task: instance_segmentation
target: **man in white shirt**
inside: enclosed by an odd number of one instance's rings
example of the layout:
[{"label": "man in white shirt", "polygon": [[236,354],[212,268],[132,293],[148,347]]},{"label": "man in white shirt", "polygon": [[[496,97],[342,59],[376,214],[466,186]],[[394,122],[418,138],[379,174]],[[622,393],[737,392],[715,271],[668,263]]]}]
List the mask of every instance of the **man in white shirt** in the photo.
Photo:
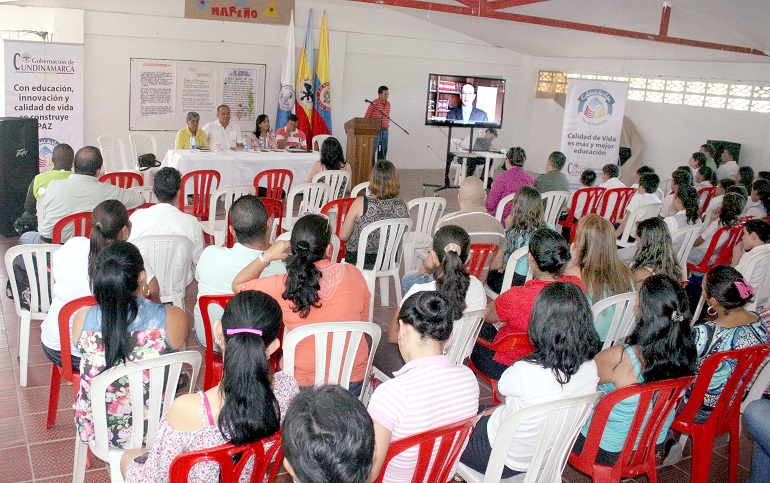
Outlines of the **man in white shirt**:
[{"label": "man in white shirt", "polygon": [[[196,267],[195,277],[198,282],[198,299],[205,295],[232,294],[232,283],[237,274],[247,265],[259,257],[270,245],[269,241],[272,226],[272,222],[263,203],[255,195],[244,195],[234,202],[229,212],[230,224],[228,229],[236,241],[232,249],[213,245],[205,248]],[[194,331],[200,344],[205,347],[205,334],[199,306],[197,302],[194,309]],[[263,271],[260,278],[286,273],[284,261],[276,261],[269,264]],[[221,310],[215,313],[215,307],[210,309],[211,321],[215,321],[222,314]]]},{"label": "man in white shirt", "polygon": [[130,217],[132,228],[128,241],[132,242],[141,236],[160,235],[180,235],[188,238],[194,243],[192,267],[183,267],[188,271],[185,275],[185,286],[191,282],[194,268],[205,246],[202,229],[197,218],[178,209],[178,200],[181,184],[181,174],[177,169],[169,167],[163,167],[157,173],[154,180],[153,191],[159,203],[148,208],[137,210]]},{"label": "man in white shirt", "polygon": [[626,188],[626,186],[618,177],[620,172],[619,167],[615,164],[610,163],[603,166],[602,171],[602,182],[599,186],[604,188],[607,190],[619,188]]},{"label": "man in white shirt", "polygon": [[[659,176],[654,173],[645,173],[640,176],[640,182],[636,192],[628,203],[623,219],[621,219],[616,231],[617,237],[622,235],[630,213],[637,208],[654,203],[660,203],[661,201],[655,193],[660,182]],[[635,233],[635,229],[631,233]]]},{"label": "man in white shirt", "polygon": [[240,140],[240,131],[238,127],[230,123],[230,119],[231,115],[229,106],[223,104],[217,107],[217,120],[210,122],[203,126],[203,130],[206,135],[208,146],[213,149],[216,149],[218,145],[223,149],[228,149],[235,150],[243,146]]},{"label": "man in white shirt", "polygon": [[769,287],[763,287],[763,281],[769,276],[770,264],[770,222],[762,219],[753,219],[746,222],[743,227],[743,236],[740,242],[734,246],[731,265],[743,274],[747,273],[749,268],[747,260],[752,259],[747,254],[767,253],[767,255],[757,260],[750,277],[747,281],[756,290],[754,295],[758,309],[767,306],[767,300],[770,293],[765,293]]},{"label": "man in white shirt", "polygon": [[721,163],[717,171],[717,176],[719,180],[727,178],[736,179],[739,169],[738,162],[738,147],[731,145],[726,145],[721,155]]}]

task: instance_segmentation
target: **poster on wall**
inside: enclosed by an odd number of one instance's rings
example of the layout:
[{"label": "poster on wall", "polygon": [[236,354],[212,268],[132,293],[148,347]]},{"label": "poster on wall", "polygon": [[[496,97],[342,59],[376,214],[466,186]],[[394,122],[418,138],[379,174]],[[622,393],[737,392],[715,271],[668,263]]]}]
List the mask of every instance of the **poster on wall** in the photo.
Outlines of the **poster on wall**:
[{"label": "poster on wall", "polygon": [[289,25],[291,13],[295,4],[294,0],[185,0],[185,17],[197,19],[241,22],[280,25]]},{"label": "poster on wall", "polygon": [[4,77],[5,92],[4,96],[5,116],[12,117],[38,117],[39,135],[39,167],[41,172],[50,170],[52,166],[51,157],[53,149],[60,143],[67,143],[76,150],[83,146],[83,117],[84,49],[82,44],[71,44],[40,42],[22,42],[4,40],[3,45]]},{"label": "poster on wall", "polygon": [[231,121],[243,131],[253,130],[257,114],[262,114],[264,106],[266,65],[262,64],[244,64],[131,58],[131,79],[129,121],[129,130],[176,131],[186,125],[186,114],[191,111],[198,112],[203,124],[216,119],[216,107],[224,103],[231,108]]},{"label": "poster on wall", "polygon": [[617,163],[621,131],[628,90],[628,83],[581,79],[568,79],[561,145],[561,150],[566,156],[566,173],[572,189],[580,188],[579,177],[584,170],[591,169],[600,174],[603,166],[610,163]]}]

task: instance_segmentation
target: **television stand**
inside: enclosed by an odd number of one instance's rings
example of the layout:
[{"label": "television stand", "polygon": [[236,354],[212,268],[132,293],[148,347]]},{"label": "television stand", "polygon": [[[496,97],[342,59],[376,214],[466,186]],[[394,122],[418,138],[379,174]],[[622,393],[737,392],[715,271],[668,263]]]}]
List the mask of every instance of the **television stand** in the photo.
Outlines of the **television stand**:
[{"label": "television stand", "polygon": [[[448,130],[446,160],[445,169],[444,184],[439,185],[437,184],[423,183],[423,196],[425,193],[425,188],[433,188],[434,195],[437,193],[446,189],[456,189],[460,186],[450,185],[449,174],[452,162],[454,161],[454,157],[451,152],[452,126],[450,125]],[[473,136],[474,130],[472,126],[471,128],[469,146],[469,153],[473,144]]]}]

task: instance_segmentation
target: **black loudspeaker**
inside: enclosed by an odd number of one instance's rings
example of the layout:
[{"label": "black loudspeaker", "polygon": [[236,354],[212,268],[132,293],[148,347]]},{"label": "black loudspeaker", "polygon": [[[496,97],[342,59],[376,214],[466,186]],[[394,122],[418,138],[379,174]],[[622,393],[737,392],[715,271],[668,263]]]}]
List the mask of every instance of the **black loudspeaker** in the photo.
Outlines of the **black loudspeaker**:
[{"label": "black loudspeaker", "polygon": [[717,165],[721,165],[721,155],[725,148],[729,146],[733,146],[738,154],[734,160],[740,164],[739,158],[741,146],[741,144],[727,141],[712,140],[708,140],[707,143],[713,145],[716,152],[714,156],[714,159]]},{"label": "black loudspeaker", "polygon": [[24,203],[28,187],[39,172],[38,161],[39,154],[38,141],[38,120],[34,118],[24,118],[0,117],[0,201],[0,234],[7,237],[18,235],[13,227],[13,222],[24,212]]}]

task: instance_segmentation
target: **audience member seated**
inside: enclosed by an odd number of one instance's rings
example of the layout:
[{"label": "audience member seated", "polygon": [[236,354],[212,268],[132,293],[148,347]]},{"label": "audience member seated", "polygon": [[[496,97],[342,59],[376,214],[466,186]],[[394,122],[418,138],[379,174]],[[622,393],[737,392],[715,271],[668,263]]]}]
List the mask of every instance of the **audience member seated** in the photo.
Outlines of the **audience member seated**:
[{"label": "audience member seated", "polygon": [[765,398],[761,398],[753,401],[749,404],[743,414],[743,419],[749,432],[754,440],[754,445],[751,466],[751,473],[747,483],[762,483],[770,481],[770,425],[767,424],[770,419],[770,400]]},{"label": "audience member seated", "polygon": [[739,171],[739,167],[737,163],[738,157],[739,147],[732,145],[726,145],[721,154],[721,163],[717,170],[717,175],[719,179],[729,178],[736,179]]},{"label": "audience member seated", "polygon": [[[394,378],[381,384],[375,389],[368,406],[368,411],[374,421],[375,445],[375,455],[369,482],[379,475],[391,441],[459,421],[476,415],[479,402],[479,385],[473,373],[468,367],[451,363],[448,357],[443,354],[450,345],[455,309],[444,296],[434,291],[424,291],[413,294],[403,302],[399,315],[397,340],[401,354],[406,363],[402,369],[396,372]],[[383,483],[400,483],[411,480],[417,461],[417,452],[407,452],[394,457],[386,467]]]},{"label": "audience member seated", "polygon": [[[358,248],[360,234],[364,227],[373,222],[398,218],[409,218],[407,203],[399,196],[400,186],[399,176],[394,165],[390,161],[380,160],[373,166],[370,177],[369,194],[357,197],[351,206],[340,230],[340,239],[346,242],[346,248],[345,261],[349,264],[355,265],[358,259]],[[370,236],[367,240],[364,265],[366,269],[371,269],[376,261],[379,244],[379,232]]]},{"label": "audience member seated", "polygon": [[698,190],[705,188],[709,188],[717,185],[716,173],[707,166],[701,166],[697,171],[695,175],[695,183],[694,187]]},{"label": "audience member seated", "polygon": [[[526,407],[542,402],[595,393],[598,380],[597,365],[592,359],[600,350],[601,344],[593,324],[591,310],[581,290],[572,283],[556,282],[543,288],[535,300],[527,333],[535,352],[516,362],[503,373],[498,385],[498,393],[504,397],[504,403],[486,410],[476,426],[460,461],[476,471],[484,473],[491,453],[492,444],[501,425],[507,416]],[[502,477],[507,478],[527,471],[536,446],[541,436],[543,418],[534,418],[519,426],[507,455]]]},{"label": "audience member seated", "polygon": [[373,423],[362,403],[348,392],[336,385],[326,385],[304,390],[294,398],[286,415],[282,433],[282,443],[284,454],[284,467],[296,483],[325,482],[350,483],[365,483],[371,472],[375,441]]},{"label": "audience member seated", "polygon": [[217,107],[216,115],[217,119],[206,124],[202,128],[206,136],[208,144],[212,149],[231,150],[242,147],[240,140],[240,131],[238,127],[230,122],[231,114],[229,106],[223,104]]},{"label": "audience member seated", "polygon": [[[707,314],[716,318],[712,321],[708,320],[693,326],[693,337],[697,353],[697,368],[699,368],[707,357],[722,351],[745,348],[768,343],[768,334],[764,323],[759,314],[745,310],[745,305],[753,299],[754,289],[735,268],[728,265],[720,265],[710,270],[706,276],[703,285],[703,295],[708,306]],[[723,388],[733,370],[733,365],[725,362],[716,370],[705,396],[704,401],[694,419],[696,423],[704,423],[715,406]]]},{"label": "audience member seated", "polygon": [[[132,209],[144,204],[144,197],[137,191],[120,188],[111,184],[97,182],[103,163],[102,156],[98,148],[91,146],[85,146],[76,153],[74,161],[74,173],[65,179],[51,181],[45,191],[45,195],[39,200],[38,221],[38,232],[32,231],[23,234],[19,239],[20,244],[51,242],[54,225],[62,218],[75,213],[92,211],[99,203],[105,200],[112,199],[119,201],[125,205],[127,209]],[[62,243],[70,239],[73,235],[73,229],[70,227],[62,232]]]},{"label": "audience member seated", "polygon": [[208,145],[206,134],[202,128],[199,128],[200,116],[197,112],[191,111],[186,114],[186,127],[178,131],[175,141],[175,145],[174,149],[183,150],[190,149],[191,145],[190,141],[194,136],[196,148],[206,148]]},{"label": "audience member seated", "polygon": [[[743,236],[740,242],[735,245],[732,258],[731,265],[742,274],[747,273],[749,267],[745,253],[760,253],[770,251],[770,221],[759,219],[748,220],[744,225],[743,230]],[[763,281],[770,271],[770,267],[767,257],[759,260],[753,270],[751,278],[746,281],[759,291]],[[757,292],[755,296],[757,303],[757,310],[759,313],[766,303],[770,293],[763,293]]]},{"label": "audience member seated", "polygon": [[496,218],[488,214],[484,205],[487,195],[483,182],[473,176],[463,180],[459,188],[457,198],[460,207],[459,211],[447,214],[438,220],[436,229],[449,225],[456,225],[464,229],[469,234],[472,244],[490,243],[498,245],[498,253],[490,269],[497,270],[503,266],[503,259],[507,246],[504,228]]},{"label": "audience member seated", "polygon": [[203,232],[197,218],[178,209],[178,199],[181,186],[181,174],[176,168],[168,167],[162,167],[154,177],[153,191],[158,201],[153,206],[135,211],[130,218],[132,225],[131,235],[129,241],[133,242],[139,237],[155,235],[181,235],[191,240],[194,246],[192,267],[178,267],[186,270],[185,282],[188,286],[192,279],[195,265],[198,261],[205,247]]},{"label": "audience member seated", "polygon": [[715,212],[716,208],[717,207],[722,204],[724,196],[728,189],[736,185],[736,180],[728,178],[720,180],[714,185],[716,187],[715,194],[710,201],[709,204],[704,211],[704,218],[707,218],[711,213],[711,218],[712,220],[718,217],[718,211]]},{"label": "audience member seated", "polygon": [[[315,175],[323,171],[330,170],[346,170],[351,176],[350,180],[352,181],[352,172],[350,163],[346,162],[341,144],[335,137],[329,137],[324,140],[321,146],[320,153],[320,160],[315,163],[311,169],[306,182],[310,183]],[[340,192],[335,195],[338,199],[344,197],[346,193],[350,193],[351,187],[349,182],[347,185],[343,184],[340,188]]]},{"label": "audience member seated", "polygon": [[700,216],[699,195],[694,187],[687,185],[680,185],[677,190],[673,198],[670,211],[670,215],[665,216],[664,221],[669,230],[672,234],[677,230],[684,227],[701,223]]},{"label": "audience member seated", "polygon": [[671,175],[671,188],[669,193],[665,193],[665,197],[662,199],[661,216],[668,216],[675,213],[672,209],[673,200],[680,186],[692,186],[693,182],[693,177],[689,171],[678,168]]},{"label": "audience member seated", "polygon": [[38,174],[29,185],[24,205],[24,211],[21,217],[18,218],[14,224],[15,228],[20,234],[26,231],[30,231],[36,229],[37,225],[37,201],[44,193],[49,183],[54,180],[67,179],[72,173],[72,169],[74,157],[74,152],[70,145],[62,143],[54,147],[51,158],[53,166],[51,170]]},{"label": "audience member seated", "polygon": [[759,171],[757,174],[757,179],[765,179],[769,181],[770,181],[770,171]]},{"label": "audience member seated", "polygon": [[640,288],[643,281],[652,275],[661,274],[666,275],[677,280],[683,280],[683,276],[676,253],[672,243],[671,234],[663,220],[655,217],[638,222],[637,228],[636,247],[628,247],[634,251],[630,267],[631,268],[636,291]]},{"label": "audience member seated", "polygon": [[[269,240],[272,226],[272,222],[263,204],[255,195],[244,195],[233,203],[229,212],[230,225],[228,229],[234,237],[236,242],[232,248],[210,245],[203,250],[195,270],[195,278],[198,283],[198,299],[205,295],[232,294],[232,281],[241,270],[264,253],[270,245]],[[194,308],[194,331],[197,339],[201,346],[206,347],[204,328],[199,306],[197,302]],[[277,261],[263,271],[261,275],[263,277],[286,273],[285,264],[281,261]]]},{"label": "audience member seated", "polygon": [[293,114],[289,114],[285,127],[279,128],[276,132],[276,141],[278,149],[290,148],[307,149],[307,141],[306,134],[297,128],[299,118]]},{"label": "audience member seated", "polygon": [[566,162],[566,157],[561,151],[555,151],[550,154],[546,163],[546,173],[538,176],[535,182],[535,188],[541,193],[552,191],[570,191],[569,181],[566,176],[561,170]]},{"label": "audience member seated", "polygon": [[[526,186],[534,187],[534,183],[531,177],[527,174],[523,168],[526,158],[525,151],[519,147],[513,147],[506,153],[505,170],[495,178],[485,204],[487,211],[490,215],[495,216],[498,204],[504,197],[518,191],[521,187]],[[503,212],[503,221],[507,218],[512,208],[506,207]]]},{"label": "audience member seated", "polygon": [[[599,390],[607,394],[614,390],[640,383],[647,383],[693,375],[696,356],[690,328],[691,318],[685,293],[678,281],[665,275],[653,275],[644,281],[640,290],[638,322],[634,330],[624,343],[615,345],[600,352],[594,359],[598,368],[599,380]],[[615,465],[626,439],[638,402],[638,398],[630,398],[615,405],[604,428],[596,463],[609,466]],[[661,450],[668,430],[674,418],[673,410],[665,422],[657,441]],[[590,418],[578,438],[574,448],[575,453],[581,453],[590,423]]]},{"label": "audience member seated", "polygon": [[607,190],[621,188],[625,188],[626,186],[618,177],[620,173],[619,168],[617,164],[610,163],[603,166],[602,171],[602,182],[599,186],[604,188]]},{"label": "audience member seated", "polygon": [[[140,251],[130,243],[116,240],[98,255],[92,281],[93,293],[98,305],[84,308],[76,313],[72,329],[73,339],[82,356],[80,364],[81,383],[74,407],[78,435],[84,443],[94,440],[94,431],[91,408],[90,384],[92,379],[103,371],[127,362],[150,358],[181,349],[187,337],[187,323],[184,311],[178,307],[160,305],[144,298],[148,293],[146,274]],[[110,446],[123,447],[130,435],[123,430],[131,425],[130,394],[121,382],[116,382],[106,398]]]},{"label": "audience member seated", "polygon": [[[688,258],[688,263],[696,264],[701,262],[711,241],[712,238],[718,229],[724,226],[731,227],[737,223],[744,206],[745,201],[739,194],[733,193],[727,193],[724,196],[718,217],[712,220],[710,224],[704,227],[699,236],[694,243],[694,247],[691,251]],[[717,243],[715,251],[709,263],[713,263],[720,248],[728,236],[729,231],[722,235]]]},{"label": "audience member seated", "polygon": [[261,114],[257,116],[255,124],[255,130],[250,134],[249,141],[250,148],[255,150],[260,149],[271,148],[270,143],[271,126],[269,118],[266,114]]},{"label": "audience member seated", "polygon": [[[148,450],[132,448],[122,456],[121,467],[126,481],[141,483],[168,482],[171,462],[180,454],[214,447],[227,443],[237,446],[251,443],[272,435],[280,429],[281,415],[285,415],[290,401],[299,391],[296,381],[284,372],[270,373],[269,357],[281,346],[278,337],[281,327],[282,312],[277,302],[266,294],[256,291],[248,291],[237,295],[228,303],[222,318],[215,323],[214,332],[218,344],[224,353],[224,368],[222,382],[207,391],[183,395],[174,400],[168,414],[161,420],[156,439],[143,464],[133,459]],[[219,468],[217,464],[205,463],[193,466],[190,479],[197,481],[219,481]]]},{"label": "audience member seated", "polygon": [[[633,279],[630,269],[618,258],[615,235],[609,221],[595,214],[590,214],[581,219],[578,224],[575,239],[570,247],[571,253],[571,260],[564,274],[574,276],[582,280],[590,304],[592,305],[610,296],[628,292],[633,290]],[[606,337],[615,310],[610,309],[605,311],[600,317],[595,320],[596,328],[603,341]]]},{"label": "audience member seated", "polygon": [[[590,169],[586,169],[581,173],[580,180],[581,188],[593,187],[597,179],[597,175],[595,170]],[[582,213],[585,205],[586,199],[582,198],[577,202],[575,209],[575,213]],[[570,197],[570,201],[568,204],[568,208],[571,207],[572,202]],[[576,192],[572,192],[572,196],[574,196]]]},{"label": "audience member seated", "polygon": [[[67,303],[78,298],[92,295],[90,281],[94,280],[96,261],[101,251],[117,240],[126,241],[131,231],[131,226],[126,208],[123,204],[115,200],[106,200],[97,205],[91,216],[92,231],[89,238],[83,237],[73,237],[52,255],[53,299],[45,318],[41,325],[41,339],[44,353],[55,364],[62,366],[58,319],[59,311]],[[150,298],[159,301],[159,285],[150,266],[145,265],[146,278],[149,280],[147,286],[150,291]],[[72,367],[77,371],[80,363],[79,352],[73,350]]]},{"label": "audience member seated", "polygon": [[[507,247],[502,261],[507,264],[509,256],[517,250],[529,244],[532,234],[540,228],[555,228],[551,225],[546,223],[544,219],[543,204],[540,194],[535,188],[524,186],[515,194],[510,213],[505,220]],[[529,265],[527,257],[522,257],[516,264],[512,282],[514,286],[523,285],[529,269]],[[496,292],[500,292],[504,275],[504,266],[499,270],[491,270],[487,280],[489,287]]]},{"label": "audience member seated", "polygon": [[770,209],[770,181],[763,179],[754,180],[750,194],[750,198],[747,202],[743,212],[741,216],[751,216],[755,218],[763,218],[767,217]]},{"label": "audience member seated", "polygon": [[688,161],[688,165],[695,174],[701,167],[706,166],[707,156],[701,152],[697,152],[692,154],[690,159]]},{"label": "audience member seated", "polygon": [[660,182],[658,175],[653,173],[646,173],[640,176],[640,182],[636,192],[631,198],[629,202],[616,230],[616,235],[621,236],[625,228],[629,214],[636,209],[654,203],[659,203],[661,199],[655,194]]},{"label": "audience member seated", "polygon": [[700,148],[700,152],[706,156],[706,166],[711,168],[714,173],[716,174],[718,170],[714,157],[716,155],[716,151],[715,147],[711,144],[703,144]]},{"label": "audience member seated", "polygon": [[[233,281],[233,292],[238,293],[244,290],[260,290],[270,295],[278,301],[283,312],[283,320],[286,334],[303,325],[322,322],[345,322],[368,321],[370,294],[364,277],[355,266],[329,261],[333,249],[330,243],[331,229],[327,220],[320,215],[309,214],[298,219],[291,233],[291,241],[278,241],[243,269]],[[315,355],[314,342],[311,337],[299,343],[296,350],[295,377],[301,387],[313,386],[315,369]],[[350,391],[356,394],[360,392],[368,359],[368,346],[363,342],[358,349],[351,378]],[[280,260],[286,260],[287,273],[259,279],[262,273],[270,264]]]},{"label": "audience member seated", "polygon": [[[536,231],[532,236],[529,246],[529,259],[534,277],[522,286],[515,286],[501,294],[490,306],[490,311],[485,320],[479,336],[485,340],[496,343],[515,333],[528,333],[531,316],[536,297],[549,285],[558,281],[575,283],[581,290],[584,288],[581,280],[574,276],[561,276],[570,258],[570,249],[565,239],[555,231],[543,228]],[[488,377],[499,380],[504,371],[514,363],[529,353],[529,347],[519,347],[509,352],[495,352],[478,344],[474,347],[471,357],[474,366]],[[595,332],[591,321],[591,331]]]},{"label": "audience member seated", "polygon": [[747,193],[751,193],[754,180],[754,170],[749,166],[741,166],[738,171],[737,177],[736,178],[738,185],[742,186],[746,189]]}]

